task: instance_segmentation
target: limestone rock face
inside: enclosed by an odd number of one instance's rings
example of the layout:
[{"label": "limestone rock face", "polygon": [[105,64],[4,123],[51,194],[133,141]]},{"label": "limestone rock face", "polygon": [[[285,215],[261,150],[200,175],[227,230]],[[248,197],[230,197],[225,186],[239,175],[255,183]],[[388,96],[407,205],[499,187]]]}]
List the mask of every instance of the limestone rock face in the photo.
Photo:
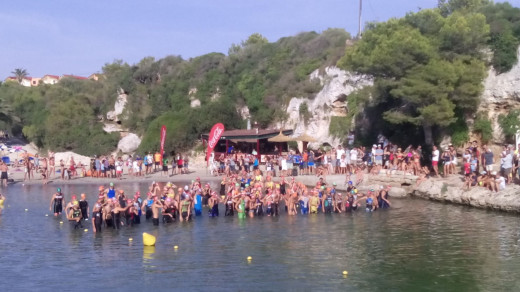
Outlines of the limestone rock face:
[{"label": "limestone rock face", "polygon": [[60,160],[64,160],[65,164],[65,165],[69,166],[71,157],[74,159],[75,163],[81,162],[84,165],[89,166],[91,158],[87,156],[84,156],[73,152],[67,151],[69,152],[56,152],[54,155],[55,159],[55,163],[58,167],[60,163]]},{"label": "limestone rock face", "polygon": [[191,108],[197,108],[201,106],[201,103],[199,99],[194,99],[190,101],[190,104]]},{"label": "limestone rock face", "polygon": [[119,117],[123,112],[125,108],[127,101],[127,97],[126,93],[120,91],[114,106],[114,111],[111,111],[107,113],[107,120],[114,121],[120,121],[120,117]]},{"label": "limestone rock face", "polygon": [[479,208],[491,209],[512,212],[520,212],[520,201],[518,197],[520,193],[520,187],[516,185],[508,185],[506,189],[502,190],[497,193],[493,192],[481,187],[473,187],[468,191],[462,190],[462,182],[454,183],[443,180],[437,180],[429,179],[416,188],[413,195],[428,199],[459,204],[467,205]]},{"label": "limestone rock face", "polygon": [[[488,75],[484,82],[484,92],[482,96],[481,105],[479,110],[488,114],[488,118],[492,121],[493,131],[493,139],[495,143],[499,143],[503,142],[503,134],[498,122],[498,116],[501,114],[507,114],[511,109],[520,108],[520,63],[517,63],[510,71],[498,75],[492,67],[489,71]],[[520,60],[520,47],[517,54]]]},{"label": "limestone rock face", "polygon": [[[324,74],[320,74],[319,69],[310,74],[310,80],[319,80],[323,88],[316,95],[313,99],[297,97],[292,98],[287,107],[288,120],[275,126],[282,128],[291,128],[295,130],[294,135],[296,137],[305,133],[317,139],[322,143],[328,143],[335,146],[339,143],[339,139],[328,134],[330,122],[332,116],[345,116],[348,111],[348,104],[347,99],[348,95],[362,88],[373,84],[372,78],[362,75],[356,75],[333,66],[325,68]],[[306,121],[300,113],[300,106],[306,102],[311,117]],[[310,146],[319,146],[314,144]]]},{"label": "limestone rock face", "polygon": [[141,142],[141,140],[137,135],[133,133],[130,133],[124,137],[120,140],[118,144],[118,149],[122,151],[120,152],[127,153],[132,153],[136,151],[139,146]]}]

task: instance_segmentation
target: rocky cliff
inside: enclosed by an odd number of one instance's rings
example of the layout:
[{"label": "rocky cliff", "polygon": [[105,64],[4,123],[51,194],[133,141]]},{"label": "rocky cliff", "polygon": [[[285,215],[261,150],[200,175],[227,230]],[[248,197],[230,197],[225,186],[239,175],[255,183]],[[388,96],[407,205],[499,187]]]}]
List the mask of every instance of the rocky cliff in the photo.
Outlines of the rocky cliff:
[{"label": "rocky cliff", "polygon": [[[307,98],[295,97],[291,99],[287,107],[288,120],[283,123],[279,123],[276,127],[293,128],[295,137],[306,133],[324,143],[332,145],[336,145],[340,142],[338,138],[329,134],[329,127],[332,116],[346,116],[348,109],[348,104],[347,99],[348,95],[362,88],[373,84],[372,78],[362,75],[356,75],[333,66],[331,67],[326,67],[324,71],[316,70],[309,76],[311,80],[319,79],[322,88],[314,98]],[[302,104],[305,103],[309,113],[307,116],[301,113]]]},{"label": "rocky cliff", "polygon": [[[512,109],[520,108],[520,63],[518,63],[508,72],[499,74],[492,68],[489,70],[488,75],[484,82],[484,91],[481,104],[479,111],[487,113],[488,117],[492,122],[494,132],[493,139],[495,143],[502,143],[504,138],[498,123],[498,116],[501,114],[505,114]],[[517,53],[520,60],[520,47]]]}]

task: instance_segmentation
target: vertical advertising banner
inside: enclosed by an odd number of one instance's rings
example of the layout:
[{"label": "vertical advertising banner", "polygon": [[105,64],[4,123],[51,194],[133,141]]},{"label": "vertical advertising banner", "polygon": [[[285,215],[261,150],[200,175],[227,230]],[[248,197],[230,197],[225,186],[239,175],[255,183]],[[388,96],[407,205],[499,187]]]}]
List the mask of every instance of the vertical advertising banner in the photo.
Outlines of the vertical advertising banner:
[{"label": "vertical advertising banner", "polygon": [[207,165],[209,165],[209,162],[211,154],[213,150],[217,144],[221,136],[224,131],[224,125],[221,123],[216,123],[212,128],[209,135],[208,140],[208,144],[206,156]]},{"label": "vertical advertising banner", "polygon": [[161,162],[160,160],[161,165],[163,164],[164,146],[166,135],[166,127],[164,124],[161,129],[160,138],[160,148]]}]

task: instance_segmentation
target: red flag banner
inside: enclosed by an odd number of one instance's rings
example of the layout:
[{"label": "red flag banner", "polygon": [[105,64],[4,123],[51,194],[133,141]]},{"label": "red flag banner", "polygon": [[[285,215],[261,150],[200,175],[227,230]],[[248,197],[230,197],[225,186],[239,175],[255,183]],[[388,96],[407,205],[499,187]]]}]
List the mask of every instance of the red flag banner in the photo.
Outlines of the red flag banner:
[{"label": "red flag banner", "polygon": [[211,154],[213,150],[217,144],[220,139],[221,136],[225,129],[223,124],[221,123],[216,123],[212,128],[209,135],[208,140],[207,154],[206,158],[207,164],[208,166]]},{"label": "red flag banner", "polygon": [[164,124],[161,129],[160,138],[160,147],[161,160],[160,162],[162,166],[163,160],[164,150],[164,146],[166,135],[166,127]]}]

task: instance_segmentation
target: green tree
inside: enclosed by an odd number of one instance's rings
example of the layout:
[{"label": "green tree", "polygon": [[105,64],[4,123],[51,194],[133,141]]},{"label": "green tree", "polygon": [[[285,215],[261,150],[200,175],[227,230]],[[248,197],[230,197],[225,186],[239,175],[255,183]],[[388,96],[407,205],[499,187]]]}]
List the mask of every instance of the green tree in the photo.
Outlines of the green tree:
[{"label": "green tree", "polygon": [[506,115],[502,114],[498,116],[498,122],[506,139],[507,142],[512,143],[514,142],[514,139],[516,134],[520,129],[520,110],[513,110],[505,114]]},{"label": "green tree", "polygon": [[266,38],[259,33],[253,33],[253,34],[249,36],[247,40],[242,42],[242,46],[245,47],[255,45],[260,45],[267,44],[268,42],[267,38]]},{"label": "green tree", "polygon": [[391,91],[392,95],[401,100],[401,106],[390,110],[384,114],[384,118],[390,122],[396,124],[406,122],[421,126],[423,127],[426,145],[433,145],[432,126],[447,126],[455,121],[454,114],[455,104],[448,98],[453,91],[454,85],[457,77],[453,65],[446,61],[433,60],[426,65],[414,68],[407,77],[401,79],[396,88]]},{"label": "green tree", "polygon": [[29,74],[26,69],[21,68],[17,68],[13,70],[15,71],[10,72],[16,77],[16,78],[19,83],[21,83],[23,79],[27,77]]}]

